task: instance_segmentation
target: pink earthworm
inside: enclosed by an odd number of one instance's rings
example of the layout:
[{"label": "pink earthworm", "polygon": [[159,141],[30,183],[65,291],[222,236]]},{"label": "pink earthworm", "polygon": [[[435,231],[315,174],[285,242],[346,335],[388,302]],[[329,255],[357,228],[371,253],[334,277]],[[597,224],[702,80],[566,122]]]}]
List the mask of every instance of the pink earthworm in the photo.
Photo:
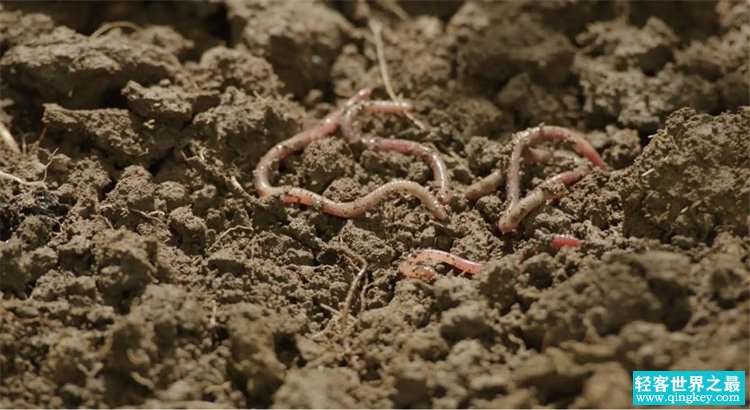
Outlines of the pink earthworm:
[{"label": "pink earthworm", "polygon": [[354,145],[361,144],[368,148],[383,151],[396,151],[419,158],[427,163],[430,167],[438,186],[438,197],[443,204],[450,204],[451,196],[449,189],[449,179],[446,165],[440,156],[431,149],[420,143],[413,141],[401,139],[369,138],[359,138],[353,126],[354,117],[360,112],[399,113],[405,113],[412,109],[411,104],[405,102],[383,101],[363,101],[351,105],[346,110],[341,119],[341,133],[349,143]]},{"label": "pink earthworm", "polygon": [[506,175],[504,171],[499,169],[492,172],[492,173],[467,187],[464,195],[470,200],[476,200],[494,191],[506,181]]},{"label": "pink earthworm", "polygon": [[[496,190],[506,181],[506,171],[502,169],[497,169],[487,176],[476,182],[468,186],[465,192],[465,196],[470,200],[476,200]],[[538,163],[543,164],[548,162],[554,156],[551,152],[540,149],[529,148],[525,153],[524,158],[525,162],[530,163]]]},{"label": "pink earthworm", "polygon": [[311,143],[332,133],[338,128],[341,122],[341,118],[350,106],[369,97],[371,89],[364,89],[351,98],[343,108],[328,115],[319,125],[295,135],[271,148],[261,159],[256,167],[254,174],[254,184],[260,198],[276,195],[283,195],[284,203],[291,204],[298,203],[310,206],[317,206],[324,212],[340,217],[351,218],[361,215],[371,208],[379,203],[389,194],[393,192],[405,192],[417,197],[433,215],[436,219],[443,220],[448,218],[447,213],[438,200],[424,187],[416,182],[403,180],[396,180],[386,183],[363,197],[351,202],[336,202],[306,189],[291,187],[275,187],[270,184],[269,174],[270,168],[274,161],[278,161],[295,152],[303,149]]},{"label": "pink earthworm", "polygon": [[522,159],[529,163],[547,163],[553,155],[548,152],[528,147],[544,140],[559,141],[566,140],[572,142],[574,150],[586,158],[596,166],[604,170],[609,169],[590,143],[580,134],[572,130],[562,127],[541,125],[516,133],[514,137],[514,147],[508,169],[504,172],[501,170],[497,170],[468,187],[464,195],[469,199],[475,200],[492,192],[507,181],[507,195],[509,199],[509,208],[519,201],[520,193],[518,176],[520,172],[520,164]]},{"label": "pink earthworm", "polygon": [[395,192],[406,192],[420,199],[423,204],[437,220],[444,220],[448,218],[447,212],[434,195],[426,188],[420,184],[413,181],[397,179],[384,184],[362,197],[350,202],[337,202],[305,189],[293,187],[280,188],[284,194],[284,203],[298,203],[319,208],[324,212],[336,216],[346,218],[353,218],[361,215],[371,208],[383,201],[388,194]]},{"label": "pink earthworm", "polygon": [[468,260],[444,251],[433,249],[424,249],[415,252],[399,263],[398,268],[403,275],[412,278],[426,280],[432,279],[437,273],[433,268],[423,265],[424,262],[440,262],[448,264],[460,270],[475,276],[480,271],[484,264]]},{"label": "pink earthworm", "polygon": [[[423,249],[412,253],[399,263],[398,269],[404,276],[416,279],[425,280],[429,280],[435,277],[437,273],[433,268],[422,264],[425,262],[440,262],[448,264],[456,268],[473,276],[477,274],[483,267],[485,263],[471,261],[448,252],[434,249]],[[565,247],[579,248],[583,245],[580,240],[568,234],[556,234],[552,236],[551,243],[553,248],[558,249]]]},{"label": "pink earthworm", "polygon": [[499,230],[503,232],[510,232],[516,229],[522,220],[532,211],[546,202],[550,200],[559,198],[565,195],[566,191],[566,187],[572,185],[577,182],[590,172],[589,167],[583,166],[570,171],[563,172],[547,179],[534,188],[529,194],[517,202],[511,207],[507,208],[498,221],[497,225]]},{"label": "pink earthworm", "polygon": [[[286,140],[279,143],[274,146],[262,156],[257,165],[254,172],[254,185],[258,193],[261,198],[273,195],[283,194],[285,189],[281,187],[274,187],[270,182],[269,174],[271,166],[274,162],[282,159],[293,153],[303,149],[313,142],[326,136],[336,131],[340,127],[342,117],[348,108],[358,102],[368,99],[372,92],[372,88],[364,88],[358,92],[346,102],[343,107],[331,113],[327,116],[317,125],[301,132]],[[285,202],[298,202],[290,198],[289,201],[285,197]]]},{"label": "pink earthworm", "polygon": [[[547,179],[524,198],[520,200],[520,184],[519,177],[522,154],[527,147],[545,140],[560,141],[566,140],[572,142],[575,150],[590,161],[593,165],[605,170],[609,169],[593,147],[581,134],[566,128],[554,126],[547,126],[543,124],[517,133],[514,138],[514,145],[506,177],[506,185],[508,204],[503,214],[498,221],[497,225],[501,232],[512,232],[528,213],[547,201],[564,195],[564,187],[574,184],[589,172],[588,168],[580,167],[572,171],[562,173]],[[476,184],[482,189],[495,184],[499,181],[499,174],[496,172]],[[476,191],[469,190],[469,195],[477,195]]]},{"label": "pink earthworm", "polygon": [[573,148],[592,163],[603,170],[609,169],[598,153],[588,141],[580,134],[572,130],[563,127],[553,126],[545,126],[544,124],[517,133],[514,139],[514,147],[512,152],[507,174],[507,195],[509,203],[506,209],[506,213],[515,208],[519,201],[520,195],[520,184],[519,180],[520,166],[523,152],[526,147],[540,142],[544,140],[559,141],[566,140],[573,143]]},{"label": "pink earthworm", "polygon": [[551,243],[552,247],[556,249],[560,249],[564,247],[580,248],[582,246],[582,242],[578,239],[571,235],[567,234],[555,234],[552,238]]}]

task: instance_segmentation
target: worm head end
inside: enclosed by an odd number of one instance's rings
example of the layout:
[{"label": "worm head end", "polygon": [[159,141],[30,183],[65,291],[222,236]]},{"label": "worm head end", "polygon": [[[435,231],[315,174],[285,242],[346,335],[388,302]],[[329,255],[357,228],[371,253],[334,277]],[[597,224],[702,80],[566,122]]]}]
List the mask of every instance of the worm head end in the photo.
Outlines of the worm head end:
[{"label": "worm head end", "polygon": [[373,87],[366,87],[364,88],[363,88],[358,91],[353,99],[357,101],[361,101],[369,99],[373,91]]},{"label": "worm head end", "polygon": [[517,224],[515,224],[503,217],[498,221],[497,226],[500,231],[504,233],[508,233],[513,232],[517,228]]}]

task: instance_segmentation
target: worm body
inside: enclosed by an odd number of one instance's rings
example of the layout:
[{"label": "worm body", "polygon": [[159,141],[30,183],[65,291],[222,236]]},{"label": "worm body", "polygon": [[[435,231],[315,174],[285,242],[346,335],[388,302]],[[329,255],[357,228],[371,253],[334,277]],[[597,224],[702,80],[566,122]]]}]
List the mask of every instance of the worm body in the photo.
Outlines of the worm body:
[{"label": "worm body", "polygon": [[499,230],[507,233],[515,230],[522,220],[532,211],[550,200],[562,197],[566,191],[566,187],[574,184],[590,172],[587,167],[580,167],[574,170],[561,173],[549,178],[540,184],[535,188],[524,198],[516,202],[513,206],[508,208],[499,219],[497,225]]},{"label": "worm body", "polygon": [[283,188],[271,186],[269,175],[272,163],[282,159],[295,152],[302,150],[313,142],[327,136],[334,132],[339,128],[342,117],[347,109],[357,103],[368,99],[372,92],[372,88],[364,88],[358,92],[346,102],[344,106],[328,115],[317,125],[301,132],[286,140],[279,143],[274,146],[262,156],[257,165],[254,172],[254,186],[256,190],[261,198],[282,193],[283,193]]},{"label": "worm body", "polygon": [[353,122],[355,117],[362,112],[375,113],[406,113],[412,109],[412,105],[408,102],[396,101],[388,101],[382,100],[372,101],[360,100],[347,105],[342,113],[340,122],[343,136],[350,144],[357,144],[360,140],[354,128]]},{"label": "worm body", "polygon": [[586,158],[594,165],[604,170],[608,168],[598,153],[593,147],[581,134],[563,127],[541,125],[520,132],[516,134],[515,141],[508,170],[507,183],[507,195],[509,202],[507,209],[508,211],[518,203],[520,196],[520,183],[519,178],[522,155],[525,149],[530,146],[546,140],[555,141],[568,141],[572,143],[575,150],[581,155]]},{"label": "worm body", "polygon": [[520,182],[519,177],[522,154],[527,147],[545,140],[558,141],[566,140],[572,143],[574,150],[586,158],[594,165],[604,170],[609,169],[590,143],[577,132],[562,127],[541,125],[516,134],[515,141],[508,170],[506,187],[508,202],[506,209],[497,224],[499,231],[508,232],[514,231],[526,215],[549,200],[557,198],[565,194],[565,186],[570,186],[578,181],[590,172],[587,167],[580,167],[575,170],[561,173],[546,180],[524,198],[520,200]]},{"label": "worm body", "polygon": [[571,235],[565,234],[555,234],[552,238],[551,243],[552,247],[556,249],[560,249],[564,247],[580,248],[582,246],[582,242],[578,239]]},{"label": "worm body", "polygon": [[499,169],[492,172],[492,173],[467,187],[464,195],[470,200],[476,200],[494,191],[506,181],[506,174],[501,170]]},{"label": "worm body", "polygon": [[419,158],[426,162],[430,167],[435,177],[438,187],[438,198],[442,204],[447,204],[451,202],[451,197],[448,186],[449,180],[446,167],[439,155],[429,148],[415,141],[400,139],[372,138],[364,138],[359,141],[366,147],[374,150],[383,151],[396,151]]},{"label": "worm body", "polygon": [[373,138],[360,138],[353,125],[354,117],[361,112],[398,113],[405,113],[411,110],[411,104],[403,102],[385,101],[364,101],[351,104],[342,115],[341,124],[341,132],[345,139],[352,145],[360,144],[368,148],[380,151],[395,151],[416,157],[424,161],[430,166],[438,187],[438,197],[441,203],[446,204],[450,203],[451,197],[448,186],[449,180],[447,169],[443,160],[436,152],[422,144],[414,141],[399,139]]},{"label": "worm body", "polygon": [[[359,216],[382,201],[388,195],[394,192],[403,192],[418,197],[436,219],[443,220],[448,218],[447,212],[431,192],[421,185],[413,181],[397,180],[386,183],[363,197],[351,202],[336,202],[306,189],[293,187],[275,187],[270,182],[269,173],[273,163],[303,149],[313,142],[335,132],[342,124],[342,118],[351,116],[350,112],[362,102],[368,99],[372,90],[366,87],[348,100],[344,107],[328,115],[317,125],[275,145],[261,158],[254,172],[254,185],[261,198],[281,194],[286,204],[298,203],[310,206],[318,206],[322,211],[339,217],[350,218]],[[378,138],[370,143],[374,149],[414,150],[419,151],[410,145],[410,141],[396,140],[392,141]],[[408,104],[376,101],[369,106],[382,112],[401,112]],[[351,119],[347,126],[351,128]]]},{"label": "worm body", "polygon": [[420,199],[422,203],[432,214],[437,220],[444,220],[448,218],[447,212],[434,195],[422,185],[412,181],[404,180],[394,180],[382,185],[366,195],[351,202],[337,202],[306,189],[293,187],[289,188],[279,188],[283,193],[284,202],[288,204],[300,203],[309,206],[318,207],[324,212],[336,216],[346,218],[353,218],[361,215],[384,200],[387,195],[396,192],[407,193]]},{"label": "worm body", "polygon": [[544,140],[557,141],[567,141],[572,143],[574,150],[587,159],[595,166],[605,171],[609,169],[599,154],[589,141],[585,139],[583,135],[573,130],[564,127],[542,125],[532,129],[532,134],[529,138],[528,145],[532,145]]},{"label": "worm body", "polygon": [[437,273],[434,269],[423,264],[425,262],[440,262],[448,264],[460,270],[473,275],[477,274],[483,266],[483,263],[474,262],[444,251],[433,249],[424,249],[411,254],[405,259],[399,263],[398,268],[403,275],[412,278],[424,280],[432,279]]},{"label": "worm body", "polygon": [[[478,274],[484,265],[484,263],[471,261],[466,259],[444,251],[433,249],[423,249],[410,254],[407,258],[400,262],[398,266],[400,273],[407,277],[423,280],[432,280],[437,274],[436,270],[424,264],[426,262],[441,262],[452,266],[464,272],[474,275]],[[556,250],[565,247],[580,248],[583,242],[569,234],[556,234],[552,236],[551,244]]]},{"label": "worm body", "polygon": [[[470,200],[476,200],[497,190],[502,184],[506,182],[506,173],[501,169],[497,169],[487,176],[468,186],[465,192],[465,196]],[[553,153],[542,149],[528,148],[524,153],[523,158],[526,163],[530,163],[543,164],[548,163],[553,156]]]}]

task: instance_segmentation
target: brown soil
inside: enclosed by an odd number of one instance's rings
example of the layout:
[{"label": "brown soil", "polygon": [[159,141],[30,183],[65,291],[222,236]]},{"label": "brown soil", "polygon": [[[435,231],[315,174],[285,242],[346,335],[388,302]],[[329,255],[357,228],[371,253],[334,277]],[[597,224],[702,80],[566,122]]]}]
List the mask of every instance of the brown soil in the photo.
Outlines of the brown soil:
[{"label": "brown soil", "polygon": [[[749,151],[748,8],[746,1],[658,2],[315,2],[227,2],[204,3],[4,3],[0,8],[0,119],[26,151],[20,155],[0,145],[0,169],[30,181],[42,179],[47,162],[46,187],[26,186],[0,179],[0,407],[213,407],[629,407],[632,369],[750,369]],[[513,234],[499,234],[494,225],[505,203],[503,190],[474,202],[456,196],[449,223],[437,223],[413,198],[391,198],[361,218],[345,220],[275,200],[258,200],[252,189],[252,169],[270,146],[313,124],[361,86],[381,84],[368,21],[374,18],[386,23],[385,51],[395,90],[415,102],[415,115],[430,126],[424,131],[402,117],[370,117],[362,125],[366,133],[419,140],[437,148],[446,160],[457,193],[508,160],[510,133],[542,122],[581,129],[614,170],[585,177],[563,198],[534,211]],[[336,136],[318,142],[279,165],[277,182],[303,186],[335,199],[350,200],[397,176],[429,183],[430,167],[403,155],[353,150]],[[443,267],[439,280],[424,282],[400,278],[395,264],[411,250],[434,247],[488,263],[475,279]],[[354,304],[346,333],[335,316],[359,267],[333,245],[345,245],[368,262],[368,293]],[[548,241],[558,231],[584,240],[583,249],[553,250]],[[523,179],[524,191],[565,166],[529,167]],[[127,21],[140,27],[119,27],[91,36],[105,22]]]}]

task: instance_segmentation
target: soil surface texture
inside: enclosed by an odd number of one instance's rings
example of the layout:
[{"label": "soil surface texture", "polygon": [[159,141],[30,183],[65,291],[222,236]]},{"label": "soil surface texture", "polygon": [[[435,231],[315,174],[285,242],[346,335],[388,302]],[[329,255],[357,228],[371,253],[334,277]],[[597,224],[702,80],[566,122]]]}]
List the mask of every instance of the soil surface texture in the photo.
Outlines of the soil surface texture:
[{"label": "soil surface texture", "polygon": [[[689,369],[750,370],[750,262],[749,258],[750,124],[748,57],[750,29],[748,2],[726,0],[693,2],[559,1],[460,2],[223,0],[207,2],[3,2],[0,6],[0,119],[20,149],[0,140],[0,170],[28,183],[0,176],[0,407],[475,407],[630,407],[631,370]],[[370,22],[381,22],[384,56],[395,92],[414,104],[413,121],[402,115],[361,114],[356,125],[365,135],[418,141],[436,150],[446,162],[453,195],[447,221],[437,221],[414,197],[394,194],[359,218],[343,219],[274,198],[259,199],[253,186],[253,169],[268,148],[315,124],[363,87],[373,86],[375,99],[387,99]],[[513,133],[543,123],[581,130],[611,169],[592,172],[558,198],[533,211],[513,233],[499,233],[495,223],[505,208],[505,188],[470,202],[464,195],[467,186],[509,163]],[[300,186],[336,200],[350,201],[395,178],[405,178],[435,188],[429,164],[404,154],[351,147],[337,131],[273,166],[272,179],[276,185]],[[397,264],[414,250],[433,247],[486,264],[474,278],[445,265],[431,281],[400,276]],[[561,143],[546,143],[543,149],[556,150],[550,163],[522,166],[523,194],[548,177],[569,169],[577,158]],[[367,273],[345,318],[340,311],[364,259]],[[550,239],[559,232],[581,239],[583,247],[553,249]]]}]

